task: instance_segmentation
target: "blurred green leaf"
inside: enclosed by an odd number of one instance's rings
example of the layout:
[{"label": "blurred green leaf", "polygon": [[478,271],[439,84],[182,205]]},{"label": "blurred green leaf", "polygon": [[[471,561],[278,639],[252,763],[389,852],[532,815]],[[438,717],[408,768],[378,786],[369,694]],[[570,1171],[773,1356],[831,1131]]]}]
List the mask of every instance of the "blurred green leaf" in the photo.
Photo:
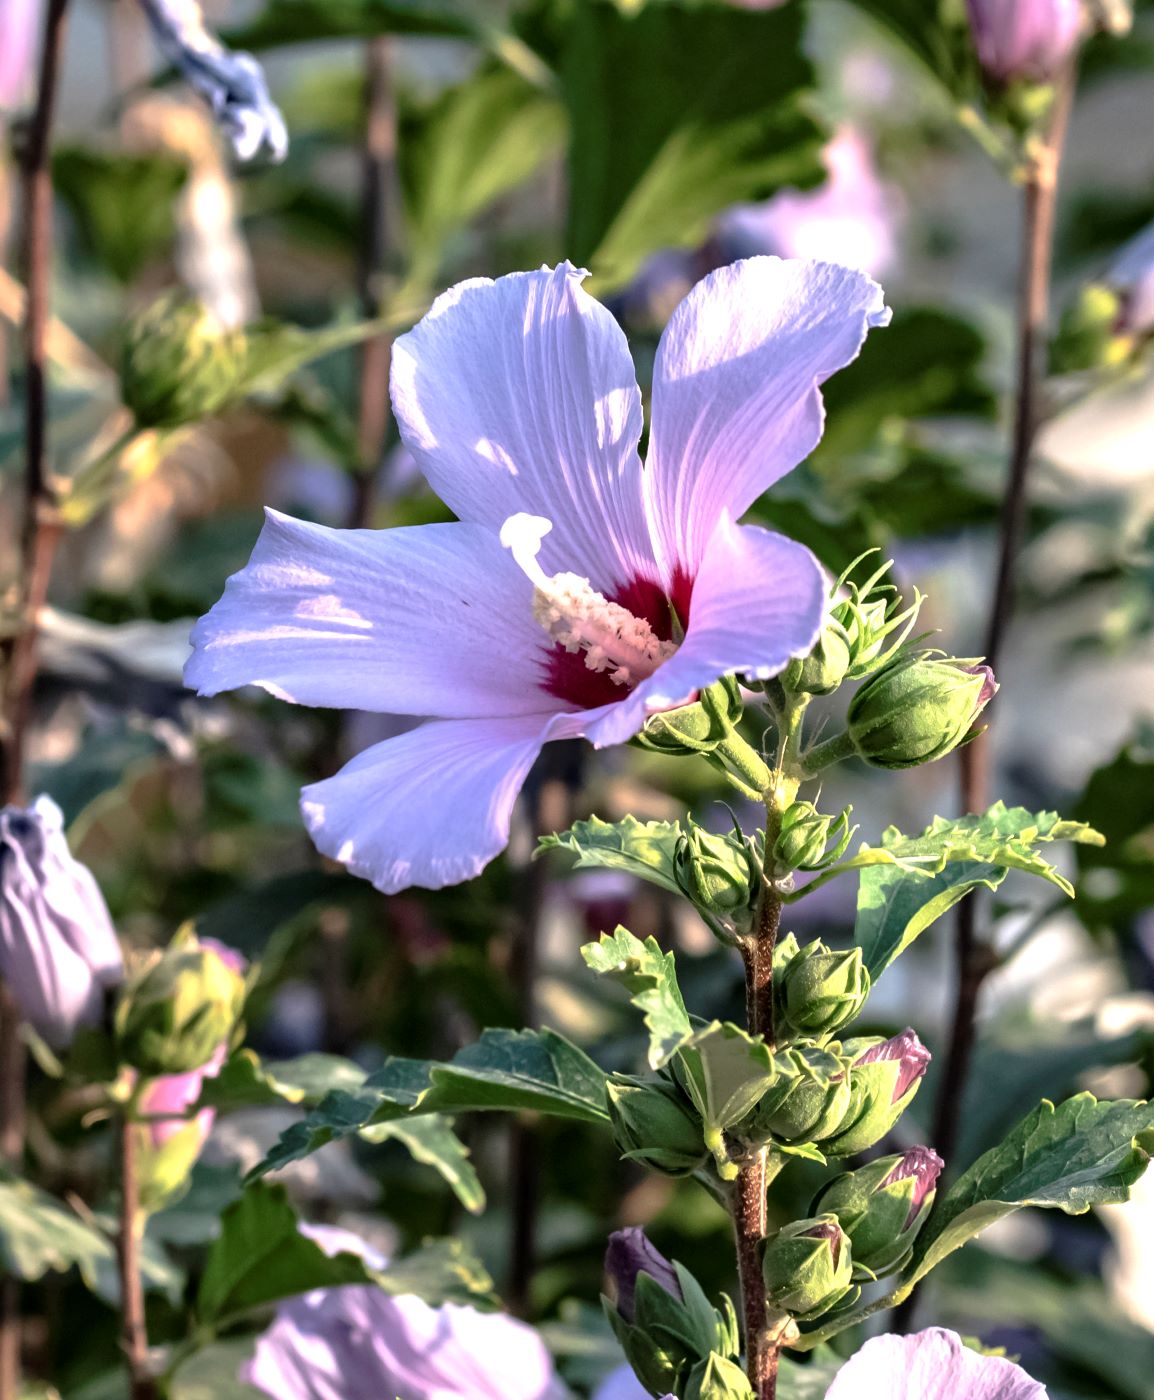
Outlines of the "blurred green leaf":
[{"label": "blurred green leaf", "polygon": [[[971,43],[963,22],[950,25],[946,18],[952,11],[940,0],[874,0],[849,0],[855,6],[873,19],[950,92],[957,96],[973,86],[975,68]],[[961,6],[951,7],[954,17],[962,18]]]},{"label": "blurred green leaf", "polygon": [[681,893],[674,874],[676,849],[683,830],[678,822],[660,821],[641,822],[631,815],[611,824],[597,817],[577,822],[565,832],[543,836],[537,852],[556,850],[577,855],[575,868],[601,868],[622,871],[646,880],[674,894]]},{"label": "blurred green leaf", "polygon": [[1037,844],[1063,840],[1100,845],[1103,837],[1083,823],[1063,820],[1054,812],[1032,813],[1023,808],[1007,808],[999,801],[984,814],[949,820],[937,817],[921,836],[909,838],[892,826],[883,833],[881,847],[864,846],[841,869],[861,868],[854,942],[861,946],[870,976],[875,978],[927,928],[978,884],[994,891],[1012,868],[1041,877],[1073,896],[1073,886],[1036,850]]},{"label": "blurred green leaf", "polygon": [[507,68],[490,66],[458,86],[451,87],[427,108],[404,117],[399,144],[400,171],[404,185],[408,244],[410,249],[409,283],[433,285],[447,240],[499,198],[525,181],[548,157],[562,149],[566,127],[565,111],[554,97]]},{"label": "blurred green leaf", "polygon": [[384,1269],[375,1269],[360,1256],[346,1251],[329,1257],[317,1242],[300,1233],[297,1217],[283,1187],[259,1183],[248,1187],[243,1196],[224,1212],[220,1236],[209,1250],[198,1294],[197,1311],[201,1325],[216,1329],[245,1313],[278,1300],[315,1289],[351,1284],[375,1284],[394,1294],[415,1292],[432,1303],[489,1301],[492,1285],[484,1271],[456,1241],[436,1242]]},{"label": "blurred green leaf", "polygon": [[570,203],[566,250],[572,259],[593,269],[599,295],[630,280],[648,255],[663,248],[696,246],[704,242],[716,214],[733,203],[765,199],[784,186],[816,184],[822,177],[821,132],[807,110],[815,72],[801,49],[806,16],[803,0],[772,10],[744,10],[735,6],[689,0],[663,0],[630,13],[608,0],[583,0],[575,6],[563,53],[562,86],[570,117]]},{"label": "blurred green leaf", "polygon": [[476,1215],[485,1209],[486,1196],[478,1176],[469,1159],[469,1151],[453,1131],[452,1120],[435,1114],[422,1117],[399,1119],[365,1128],[360,1135],[371,1143],[378,1144],[387,1140],[394,1140],[402,1144],[416,1161],[433,1167],[443,1178],[466,1209]]},{"label": "blurred green leaf", "polygon": [[53,189],[70,209],[85,248],[99,266],[124,285],[131,284],[152,261],[171,252],[176,236],[176,200],[187,179],[187,166],[171,157],[133,155],[69,146],[57,149],[53,157]]},{"label": "blurred green leaf", "polygon": [[196,930],[199,938],[213,937],[251,956],[259,954],[278,930],[315,904],[357,901],[366,898],[364,882],[343,872],[303,870],[279,876],[234,894],[213,905],[196,919]]},{"label": "blurred green leaf", "polygon": [[1154,728],[1145,727],[1109,762],[1093,773],[1074,811],[1078,818],[1095,824],[1107,839],[1103,849],[1079,848],[1079,896],[1074,910],[1093,932],[1154,907]]},{"label": "blurred green leaf", "polygon": [[652,936],[642,942],[620,925],[613,934],[602,934],[599,942],[584,945],[581,950],[585,963],[596,973],[609,976],[627,988],[633,1003],[643,1014],[649,1033],[648,1063],[654,1071],[667,1063],[693,1036],[693,1030],[678,983],[673,952],[663,952]]},{"label": "blurred green leaf", "polygon": [[172,1400],[267,1400],[267,1392],[250,1386],[238,1378],[241,1368],[253,1355],[255,1338],[250,1335],[217,1342],[200,1350],[177,1370],[172,1380],[169,1392]]}]

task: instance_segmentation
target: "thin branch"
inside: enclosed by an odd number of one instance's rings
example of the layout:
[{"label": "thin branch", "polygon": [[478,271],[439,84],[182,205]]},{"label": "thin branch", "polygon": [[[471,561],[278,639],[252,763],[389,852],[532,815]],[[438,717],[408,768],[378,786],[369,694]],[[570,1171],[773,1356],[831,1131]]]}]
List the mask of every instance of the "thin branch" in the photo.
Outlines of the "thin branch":
[{"label": "thin branch", "polygon": [[159,1393],[157,1384],[150,1371],[139,1253],[143,1218],[139,1206],[139,1187],[136,1158],[136,1140],[140,1128],[127,1113],[120,1123],[121,1206],[119,1223],[118,1252],[122,1323],[122,1346],[129,1374],[131,1400],[158,1400]]}]

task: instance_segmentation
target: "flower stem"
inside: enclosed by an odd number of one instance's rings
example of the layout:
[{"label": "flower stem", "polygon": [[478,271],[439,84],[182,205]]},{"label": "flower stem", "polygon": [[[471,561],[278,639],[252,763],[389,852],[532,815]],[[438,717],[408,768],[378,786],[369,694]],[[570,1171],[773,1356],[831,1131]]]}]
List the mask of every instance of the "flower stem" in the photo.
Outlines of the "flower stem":
[{"label": "flower stem", "polygon": [[120,1153],[121,1199],[118,1245],[119,1274],[122,1317],[122,1344],[129,1375],[131,1400],[158,1400],[158,1386],[149,1369],[148,1347],[139,1259],[140,1242],[144,1217],[140,1211],[136,1156],[136,1135],[140,1127],[130,1114],[125,1114],[120,1123]]},{"label": "flower stem", "polygon": [[[1027,519],[1029,473],[1039,421],[1047,339],[1058,176],[1074,92],[1074,70],[1072,64],[1059,81],[1046,135],[1032,154],[1024,180],[1018,305],[1015,406],[1007,478],[1000,519],[997,573],[987,626],[984,658],[996,669],[1015,603],[1017,570]],[[949,1162],[957,1143],[966,1082],[976,1040],[976,1022],[982,986],[999,959],[977,930],[977,896],[971,893],[958,907],[955,937],[957,987],[948,1048],[937,1097],[933,1141],[938,1152]],[[989,804],[989,737],[985,734],[960,750],[961,806],[968,813],[984,811]],[[911,1293],[898,1317],[905,1324],[911,1319],[916,1295]]]},{"label": "flower stem", "polygon": [[[36,633],[38,616],[46,597],[59,531],[46,461],[47,413],[47,334],[52,253],[52,188],[50,152],[68,0],[48,0],[40,64],[38,93],[23,159],[23,253],[27,291],[24,324],[25,360],[25,493],[21,544],[24,586],[20,624],[11,646],[0,709],[0,804],[22,801],[24,782],[24,741],[36,672]],[[5,990],[0,1026],[0,1156],[18,1170],[22,1162],[25,1112],[25,1051],[15,1007]],[[0,1397],[6,1400],[18,1394],[21,1371],[20,1286],[14,1275],[0,1280]]]},{"label": "flower stem", "polygon": [[[768,1150],[763,1148],[754,1159],[742,1166],[734,1187],[732,1206],[741,1289],[747,1372],[756,1400],[775,1400],[780,1347],[771,1340],[761,1257],[767,1225]],[[751,1035],[761,1035],[771,1047],[775,1036],[773,1001],[773,954],[781,922],[782,900],[773,882],[768,878],[764,881],[753,933],[741,946],[745,970],[747,1027]],[[781,827],[781,809],[772,783],[766,807],[766,860],[768,864]]]},{"label": "flower stem", "polygon": [[805,754],[803,762],[806,776],[811,777],[832,764],[843,761],[853,756],[855,752],[855,746],[849,732],[844,732],[815,745]]}]

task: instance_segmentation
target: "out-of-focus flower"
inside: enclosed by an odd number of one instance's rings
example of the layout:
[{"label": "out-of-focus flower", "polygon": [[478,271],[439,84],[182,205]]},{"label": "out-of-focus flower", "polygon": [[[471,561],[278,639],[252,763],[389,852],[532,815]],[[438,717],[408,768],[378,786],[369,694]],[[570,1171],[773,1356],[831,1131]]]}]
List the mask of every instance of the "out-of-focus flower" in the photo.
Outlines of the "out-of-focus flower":
[{"label": "out-of-focus flower", "polygon": [[1004,1358],[985,1356],[966,1348],[958,1334],[937,1327],[909,1336],[886,1335],[870,1340],[839,1372],[826,1394],[826,1400],[861,1400],[866,1397],[889,1400],[1046,1400],[1047,1390],[1016,1365]]},{"label": "out-of-focus flower", "polygon": [[[605,1377],[593,1394],[592,1400],[652,1400],[651,1392],[643,1387],[636,1377],[630,1366],[626,1365],[618,1368]],[[667,1394],[661,1400],[678,1400],[674,1395]]]},{"label": "out-of-focus flower", "polygon": [[579,288],[583,275],[569,265],[454,287],[394,346],[392,396],[402,434],[430,482],[459,517],[458,523],[382,531],[336,531],[270,514],[251,561],[195,630],[186,680],[206,695],[254,683],[294,703],[430,716],[432,721],[364,752],[334,778],[305,789],[302,812],[318,847],[389,893],[410,885],[440,887],[471,878],[506,845],[515,795],[545,741],[584,736],[600,747],[631,739],[653,713],[683,704],[726,673],[768,678],[812,647],[823,619],[824,580],[810,552],[778,535],[734,523],[756,498],[811,451],[821,434],[820,383],[856,355],[868,329],[889,320],[880,288],[863,275],[830,265],[757,258],[720,270],[698,284],[673,315],[657,352],[648,465],[640,463],[641,401],[626,340],[611,316]]},{"label": "out-of-focus flower", "polygon": [[900,193],[879,176],[868,140],[859,130],[842,126],[822,154],[829,178],[820,186],[808,191],[786,190],[763,203],[735,206],[721,215],[717,227],[722,252],[727,260],[764,252],[790,258],[825,259],[878,277],[894,264],[903,207]]},{"label": "out-of-focus flower", "polygon": [[265,75],[259,63],[249,54],[231,52],[207,29],[199,0],[140,0],[163,54],[209,106],[232,144],[238,160],[249,161],[265,149],[274,161],[284,160],[288,149],[288,133],[282,114],[270,96]]},{"label": "out-of-focus flower", "polygon": [[1116,330],[1126,335],[1141,337],[1154,333],[1154,225],[1151,225],[1124,246],[1107,273],[1106,282],[1122,296]]},{"label": "out-of-focus flower", "polygon": [[4,0],[0,5],[0,116],[19,107],[28,97],[32,86],[34,66],[39,44],[43,0]]},{"label": "out-of-focus flower", "polygon": [[[561,1400],[566,1394],[542,1340],[530,1327],[510,1317],[451,1304],[436,1308],[413,1296],[394,1297],[371,1285],[351,1285],[307,1293],[280,1304],[275,1321],[258,1340],[254,1359],[243,1368],[242,1379],[278,1400],[379,1400],[396,1395],[408,1400]],[[385,1262],[348,1231],[335,1229],[305,1230],[330,1254],[354,1251],[379,1268]]]},{"label": "out-of-focus flower", "polygon": [[988,76],[999,82],[1018,80],[1047,82],[1055,78],[1077,44],[1083,20],[1082,0],[966,0],[970,23],[980,63]]},{"label": "out-of-focus flower", "polygon": [[124,980],[122,953],[105,903],[91,871],[72,857],[64,834],[62,811],[49,797],[40,795],[28,809],[12,806],[0,810],[0,972],[17,1002],[21,1015],[48,1044],[58,1049],[68,1046],[80,1027],[97,1025],[102,1020],[106,992]]}]

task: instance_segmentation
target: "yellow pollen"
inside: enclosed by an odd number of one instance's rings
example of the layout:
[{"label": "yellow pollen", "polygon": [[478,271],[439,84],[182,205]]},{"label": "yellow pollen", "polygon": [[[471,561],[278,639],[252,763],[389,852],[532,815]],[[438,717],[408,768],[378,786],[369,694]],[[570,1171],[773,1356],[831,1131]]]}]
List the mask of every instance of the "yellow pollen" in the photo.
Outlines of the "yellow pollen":
[{"label": "yellow pollen", "polygon": [[501,532],[501,543],[511,550],[515,560],[534,584],[533,617],[569,653],[585,652],[585,667],[596,672],[607,672],[611,680],[620,685],[633,685],[649,676],[678,649],[676,642],[659,640],[649,623],[595,590],[586,578],[569,572],[546,576],[537,560],[541,539],[553,527],[545,518],[519,514],[507,520]]}]

